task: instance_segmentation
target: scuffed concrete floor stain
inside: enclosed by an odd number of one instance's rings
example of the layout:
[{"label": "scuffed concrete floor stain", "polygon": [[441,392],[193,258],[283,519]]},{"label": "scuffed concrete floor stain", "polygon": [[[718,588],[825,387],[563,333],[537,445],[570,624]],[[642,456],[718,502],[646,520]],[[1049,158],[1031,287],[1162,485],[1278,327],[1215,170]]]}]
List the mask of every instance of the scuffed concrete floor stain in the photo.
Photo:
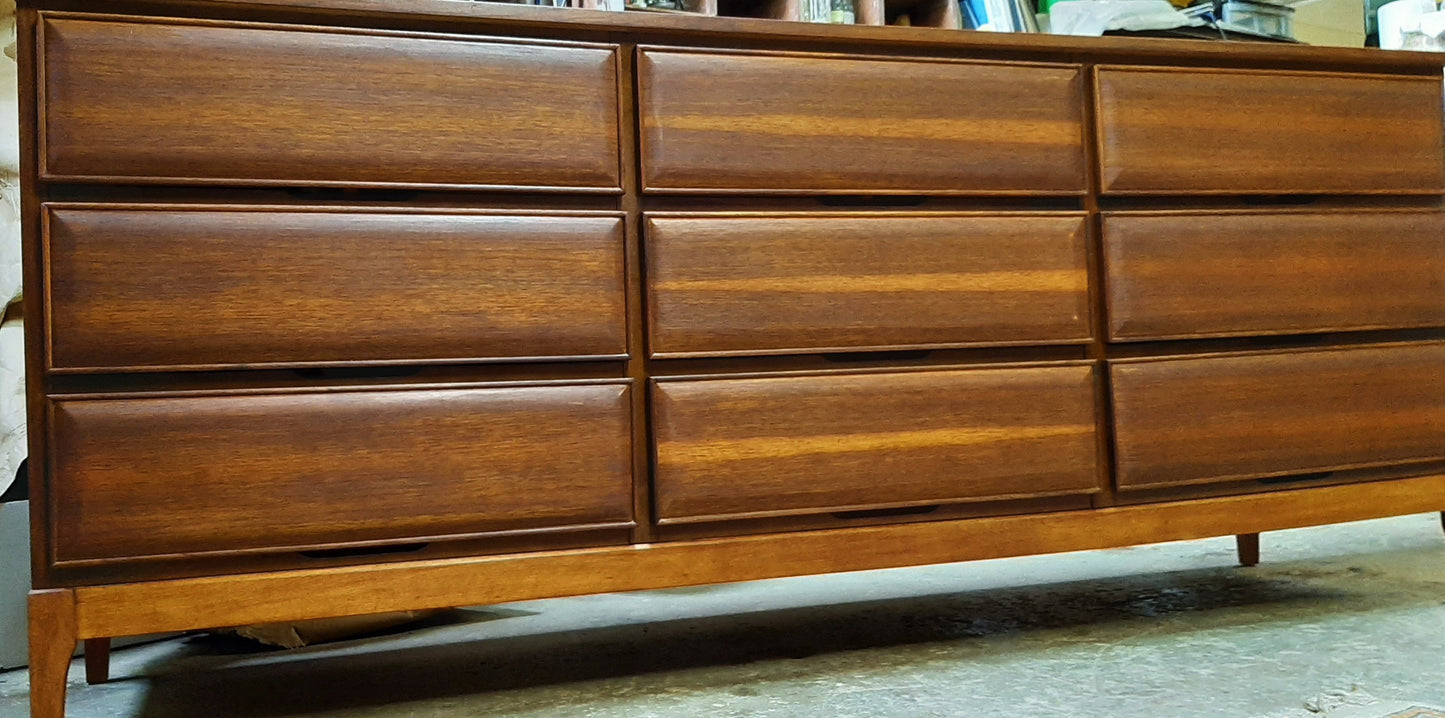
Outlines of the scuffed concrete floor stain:
[{"label": "scuffed concrete floor stain", "polygon": [[[673,590],[530,602],[452,612],[411,631],[289,652],[260,652],[232,640],[193,635],[115,652],[111,684],[85,687],[78,663],[72,670],[70,718],[271,718],[285,716],[440,718],[483,716],[512,718],[847,717],[872,718],[972,717],[1190,718],[1304,718],[1394,700],[1445,707],[1445,540],[1438,514],[1265,534],[1261,566],[1237,568],[1231,538],[1115,550]],[[0,717],[25,716],[25,675],[0,673]]]}]

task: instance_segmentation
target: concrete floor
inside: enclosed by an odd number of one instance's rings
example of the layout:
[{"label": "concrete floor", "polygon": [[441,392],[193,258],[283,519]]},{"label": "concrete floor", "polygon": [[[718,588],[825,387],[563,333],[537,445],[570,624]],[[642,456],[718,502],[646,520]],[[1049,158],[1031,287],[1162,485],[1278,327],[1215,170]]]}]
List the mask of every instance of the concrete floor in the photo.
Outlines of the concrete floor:
[{"label": "concrete floor", "polygon": [[[116,651],[111,684],[84,687],[79,663],[72,667],[70,717],[244,718],[289,716],[608,718],[770,716],[917,718],[925,716],[1130,718],[1384,716],[1394,701],[1445,707],[1445,539],[1436,513],[1356,524],[1265,534],[1260,567],[1236,568],[1230,538],[1128,549],[686,589],[532,602],[453,612],[411,631],[290,652],[258,652],[234,641],[196,635]],[[0,717],[25,716],[25,673],[0,673]]]}]

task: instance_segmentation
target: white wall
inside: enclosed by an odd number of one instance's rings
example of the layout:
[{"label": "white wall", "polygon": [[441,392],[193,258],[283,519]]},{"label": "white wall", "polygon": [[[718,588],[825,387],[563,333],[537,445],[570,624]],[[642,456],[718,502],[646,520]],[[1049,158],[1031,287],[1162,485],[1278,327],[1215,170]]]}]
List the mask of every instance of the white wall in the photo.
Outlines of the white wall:
[{"label": "white wall", "polygon": [[[4,48],[0,64],[0,307],[18,300],[20,293],[20,267],[18,125],[14,0],[0,0],[0,47]],[[0,504],[0,668],[23,666],[26,661],[26,621],[25,598],[29,588],[28,503]],[[0,491],[11,484],[20,461],[25,457],[23,328],[17,320],[0,325]]]},{"label": "white wall", "polygon": [[[7,306],[19,300],[21,293],[19,198],[19,146],[14,0],[0,0],[0,43],[4,48],[0,63],[0,306]],[[24,412],[24,371],[21,322],[17,319],[0,325],[0,491],[9,486],[26,451]]]}]

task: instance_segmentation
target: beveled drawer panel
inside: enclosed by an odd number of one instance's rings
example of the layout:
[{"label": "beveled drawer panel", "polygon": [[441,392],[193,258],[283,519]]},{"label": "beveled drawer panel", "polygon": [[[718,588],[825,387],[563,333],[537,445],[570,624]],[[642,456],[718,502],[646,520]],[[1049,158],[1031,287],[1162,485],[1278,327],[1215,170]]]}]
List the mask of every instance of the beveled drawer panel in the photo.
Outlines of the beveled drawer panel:
[{"label": "beveled drawer panel", "polygon": [[1097,486],[1097,460],[1093,370],[1087,365],[1040,368],[1006,368],[656,381],[653,396],[656,513],[661,523],[684,523],[990,500],[1093,493]]},{"label": "beveled drawer panel", "polygon": [[625,525],[631,521],[630,429],[628,388],[620,383],[595,385],[356,391],[291,394],[59,400],[51,403],[53,433],[50,496],[54,508],[55,556],[59,563],[207,552],[282,550],[360,542],[423,540],[499,532]]},{"label": "beveled drawer panel", "polygon": [[1103,232],[1110,339],[1131,340],[1445,326],[1445,214],[1437,211],[1375,212],[1340,211],[1332,212],[1113,213],[1104,215]]},{"label": "beveled drawer panel", "polygon": [[1264,354],[1115,362],[1111,368],[1116,428],[1116,458],[1119,487],[1129,489],[1398,465],[1445,458],[1445,342]]},{"label": "beveled drawer panel", "polygon": [[638,61],[643,180],[647,191],[878,192],[1040,194],[1082,194],[1084,189],[1079,68],[1075,66],[1013,65],[948,61],[890,60],[779,54],[712,53],[643,49]]},{"label": "beveled drawer panel", "polygon": [[404,184],[449,187],[525,187],[620,192],[616,53],[612,47],[534,42],[506,42],[337,31],[300,31],[263,26],[99,21],[49,16],[42,22],[42,178],[71,180],[183,183],[365,185]]},{"label": "beveled drawer panel", "polygon": [[1440,77],[1395,77],[1322,73],[1103,67],[1096,72],[1101,189],[1106,193],[1133,194],[1214,193],[1438,193],[1445,189],[1445,152],[1442,148],[1442,98]]},{"label": "beveled drawer panel", "polygon": [[432,362],[625,355],[625,291],[622,218],[616,215],[416,213],[199,208],[50,206],[44,229],[50,284],[49,310],[51,366],[64,370],[175,368],[340,362]]},{"label": "beveled drawer panel", "polygon": [[937,214],[817,215],[649,215],[645,226],[651,350],[661,356],[844,350],[893,347],[926,347],[1086,342],[1089,338],[1085,219],[1083,213],[1021,215]]}]

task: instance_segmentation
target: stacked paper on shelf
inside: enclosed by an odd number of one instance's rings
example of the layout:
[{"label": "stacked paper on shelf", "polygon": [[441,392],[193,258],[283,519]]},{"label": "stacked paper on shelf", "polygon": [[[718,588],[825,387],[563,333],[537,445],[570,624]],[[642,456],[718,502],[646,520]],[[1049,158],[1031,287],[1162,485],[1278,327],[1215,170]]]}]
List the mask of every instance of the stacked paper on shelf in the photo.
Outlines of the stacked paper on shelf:
[{"label": "stacked paper on shelf", "polygon": [[1054,34],[1090,36],[1099,36],[1110,30],[1138,31],[1172,29],[1185,26],[1202,25],[1202,21],[1187,16],[1176,9],[1166,0],[1070,0],[1066,2],[1057,2],[1050,6],[1050,32]]}]

